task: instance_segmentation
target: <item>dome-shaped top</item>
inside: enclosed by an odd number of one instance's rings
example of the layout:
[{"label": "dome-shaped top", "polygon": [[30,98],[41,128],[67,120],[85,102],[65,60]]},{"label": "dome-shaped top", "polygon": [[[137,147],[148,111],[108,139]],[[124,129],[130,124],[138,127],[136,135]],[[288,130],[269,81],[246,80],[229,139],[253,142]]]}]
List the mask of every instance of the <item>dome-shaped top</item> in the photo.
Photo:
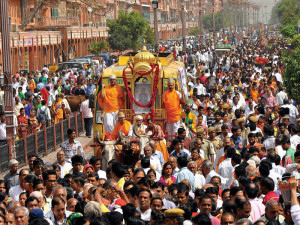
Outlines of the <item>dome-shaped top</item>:
[{"label": "dome-shaped top", "polygon": [[143,46],[143,47],[141,51],[134,56],[134,64],[138,63],[139,62],[155,63],[155,56],[147,50],[145,43],[144,41]]}]

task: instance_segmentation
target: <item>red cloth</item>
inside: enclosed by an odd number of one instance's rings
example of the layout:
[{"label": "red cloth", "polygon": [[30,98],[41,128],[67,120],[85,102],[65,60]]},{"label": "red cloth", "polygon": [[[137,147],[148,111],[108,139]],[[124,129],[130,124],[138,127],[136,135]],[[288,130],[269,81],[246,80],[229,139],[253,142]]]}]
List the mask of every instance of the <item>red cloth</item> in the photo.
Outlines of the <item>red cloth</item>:
[{"label": "red cloth", "polygon": [[45,100],[48,107],[48,99],[50,94],[48,92],[45,88],[41,88],[43,89],[40,91],[42,95],[43,100]]},{"label": "red cloth", "polygon": [[200,76],[200,81],[202,81],[204,86],[206,85],[207,81],[207,77],[205,76]]},{"label": "red cloth", "polygon": [[267,202],[272,199],[276,201],[279,201],[279,196],[273,191],[269,192],[268,195],[267,193],[263,199],[263,203],[265,206]]},{"label": "red cloth", "polygon": [[108,132],[105,134],[104,141],[112,141],[113,140],[111,134],[111,132]]}]

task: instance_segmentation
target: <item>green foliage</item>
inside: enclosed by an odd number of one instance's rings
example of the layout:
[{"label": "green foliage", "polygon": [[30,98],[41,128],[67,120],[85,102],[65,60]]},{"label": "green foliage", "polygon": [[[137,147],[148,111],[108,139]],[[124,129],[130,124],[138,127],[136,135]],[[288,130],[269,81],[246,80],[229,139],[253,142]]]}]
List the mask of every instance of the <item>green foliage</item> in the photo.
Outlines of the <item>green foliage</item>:
[{"label": "green foliage", "polygon": [[269,24],[276,24],[280,22],[278,16],[277,12],[277,8],[278,8],[281,2],[280,1],[276,3],[273,7],[271,12],[271,16],[269,20]]},{"label": "green foliage", "polygon": [[200,34],[200,29],[197,27],[193,28],[192,28],[189,33],[189,35],[193,35],[191,36],[195,35],[195,36]]},{"label": "green foliage", "polygon": [[300,19],[300,7],[299,0],[282,0],[278,6],[278,7],[276,10],[276,12],[280,22],[284,25],[290,24],[294,24],[298,22],[298,19]]},{"label": "green foliage", "polygon": [[107,42],[104,40],[103,40],[99,42],[92,42],[91,41],[90,46],[88,50],[91,54],[99,55],[103,50],[107,50],[108,48]]},{"label": "green foliage", "polygon": [[147,25],[144,36],[146,43],[146,44],[153,45],[154,45],[155,41],[155,39],[154,28],[150,27],[150,24],[148,27]]},{"label": "green foliage", "polygon": [[[204,29],[208,30],[212,30],[213,28],[213,16],[212,14],[208,14],[203,16],[203,25]],[[222,13],[223,12],[219,11],[215,13],[215,21],[216,31],[221,31],[223,25],[222,20]],[[225,29],[228,25],[229,16],[225,13],[224,14],[224,23]]]},{"label": "green foliage", "polygon": [[284,75],[283,73],[284,84],[287,88],[287,90],[291,97],[292,98],[298,102],[300,101],[300,49],[300,44],[299,46],[300,40],[300,35],[295,35],[293,39],[292,44],[295,48],[289,51],[285,51],[283,55],[283,62],[285,66],[284,68],[285,70]]},{"label": "green foliage", "polygon": [[297,31],[298,27],[297,24],[285,24],[287,25],[282,25],[280,29],[280,32],[283,36],[291,38],[298,33],[298,29]]},{"label": "green foliage", "polygon": [[127,49],[131,49],[136,50],[140,47],[138,41],[139,37],[144,35],[147,41],[154,40],[154,36],[153,31],[150,26],[146,19],[139,14],[139,12],[135,11],[128,13],[123,10],[120,10],[117,19],[109,20],[107,21],[107,25],[109,29],[108,32],[108,41],[112,49],[123,51]]}]

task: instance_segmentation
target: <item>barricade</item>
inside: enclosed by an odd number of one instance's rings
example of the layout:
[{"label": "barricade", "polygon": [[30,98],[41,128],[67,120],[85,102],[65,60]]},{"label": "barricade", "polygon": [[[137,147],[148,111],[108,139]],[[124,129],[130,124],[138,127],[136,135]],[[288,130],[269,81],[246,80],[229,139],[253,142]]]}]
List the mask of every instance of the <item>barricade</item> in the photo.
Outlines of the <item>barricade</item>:
[{"label": "barricade", "polygon": [[43,121],[39,131],[38,132],[34,126],[32,129],[32,134],[28,135],[26,133],[26,127],[23,127],[23,138],[15,141],[15,153],[10,153],[8,143],[0,147],[0,158],[1,168],[0,172],[4,172],[8,170],[8,163],[11,158],[16,158],[19,162],[19,168],[27,164],[27,159],[29,155],[36,154],[40,157],[45,156],[52,152],[57,150],[62,142],[68,140],[67,129],[71,128],[75,129],[77,135],[84,132],[83,113],[73,112],[72,115],[67,115],[65,119],[54,125],[47,127]]}]

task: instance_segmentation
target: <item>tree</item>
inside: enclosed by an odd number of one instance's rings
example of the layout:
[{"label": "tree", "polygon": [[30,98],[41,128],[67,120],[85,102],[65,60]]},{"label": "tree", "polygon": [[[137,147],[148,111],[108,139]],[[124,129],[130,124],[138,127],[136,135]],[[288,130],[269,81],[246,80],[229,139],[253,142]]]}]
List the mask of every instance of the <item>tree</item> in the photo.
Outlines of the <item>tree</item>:
[{"label": "tree", "polygon": [[108,32],[108,41],[112,49],[123,51],[127,49],[131,49],[136,50],[139,48],[139,43],[138,41],[139,37],[144,36],[147,41],[154,41],[154,36],[153,31],[150,26],[146,19],[139,14],[139,12],[135,11],[128,13],[121,9],[118,14],[118,19],[107,20]]},{"label": "tree", "polygon": [[99,42],[91,42],[88,50],[91,54],[93,54],[97,55],[98,59],[100,54],[103,50],[107,50],[108,48],[107,42],[104,40],[103,40]]},{"label": "tree", "polygon": [[200,34],[200,29],[197,27],[193,28],[192,28],[189,33],[189,35],[195,36]]},{"label": "tree", "polygon": [[283,55],[283,62],[285,66],[284,68],[285,70],[284,75],[283,73],[284,84],[287,88],[288,92],[292,98],[298,102],[300,101],[300,63],[299,65],[300,59],[300,48],[299,44],[300,40],[300,35],[295,35],[293,39],[292,43],[297,43],[295,46],[296,48],[289,50],[285,51]]},{"label": "tree", "polygon": [[[213,28],[213,14],[203,15],[203,25],[204,29],[208,30],[212,30]],[[215,21],[216,31],[220,31],[223,27],[222,18],[222,13],[223,12],[219,11],[215,13]],[[224,23],[225,29],[228,25],[228,19],[229,21],[228,14],[227,16],[224,12]]]},{"label": "tree", "polygon": [[280,32],[283,36],[291,38],[298,33],[297,28],[298,30],[298,25],[296,24],[285,24],[287,25],[282,25],[280,29]]},{"label": "tree", "polygon": [[278,7],[276,10],[276,12],[280,22],[284,25],[291,24],[297,24],[298,20],[299,18],[300,20],[300,7],[299,0],[282,0],[278,6]]}]

